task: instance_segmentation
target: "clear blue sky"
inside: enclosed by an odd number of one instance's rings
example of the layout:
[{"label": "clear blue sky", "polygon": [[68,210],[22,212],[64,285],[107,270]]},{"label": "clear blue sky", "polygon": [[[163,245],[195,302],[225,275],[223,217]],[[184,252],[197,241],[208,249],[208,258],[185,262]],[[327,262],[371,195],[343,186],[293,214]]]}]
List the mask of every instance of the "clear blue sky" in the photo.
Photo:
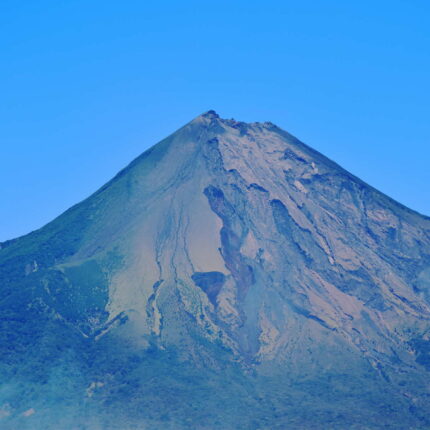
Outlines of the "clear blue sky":
[{"label": "clear blue sky", "polygon": [[74,0],[30,1],[2,0],[0,9],[0,241],[26,233],[41,226],[97,189],[137,155],[203,111],[214,109],[223,117],[249,121],[270,120],[336,161],[375,187],[417,211],[430,215],[430,2],[425,0],[302,1],[144,1]]}]

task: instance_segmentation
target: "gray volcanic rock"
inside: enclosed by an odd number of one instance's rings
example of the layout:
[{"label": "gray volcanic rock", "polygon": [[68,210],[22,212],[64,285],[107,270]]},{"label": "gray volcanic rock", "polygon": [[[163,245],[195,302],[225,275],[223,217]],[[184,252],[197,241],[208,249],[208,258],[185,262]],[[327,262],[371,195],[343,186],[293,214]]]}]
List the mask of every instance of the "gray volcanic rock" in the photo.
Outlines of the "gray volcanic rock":
[{"label": "gray volcanic rock", "polygon": [[319,428],[342,429],[430,429],[430,219],[393,201],[271,123],[246,123],[222,119],[210,110],[141,155],[96,193],[39,230],[0,245],[0,428],[5,429],[312,429]]}]

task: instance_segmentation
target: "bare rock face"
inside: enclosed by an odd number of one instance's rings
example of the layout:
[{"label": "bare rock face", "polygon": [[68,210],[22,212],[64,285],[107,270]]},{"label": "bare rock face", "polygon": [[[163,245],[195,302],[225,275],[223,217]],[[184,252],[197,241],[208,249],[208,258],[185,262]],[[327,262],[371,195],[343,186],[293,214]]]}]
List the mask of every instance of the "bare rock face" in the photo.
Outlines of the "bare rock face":
[{"label": "bare rock face", "polygon": [[398,428],[420,429],[430,427],[430,219],[416,213],[390,199],[271,123],[245,123],[222,119],[210,110],[141,155],[103,188],[38,231],[0,245],[0,427],[7,429],[233,429]]}]

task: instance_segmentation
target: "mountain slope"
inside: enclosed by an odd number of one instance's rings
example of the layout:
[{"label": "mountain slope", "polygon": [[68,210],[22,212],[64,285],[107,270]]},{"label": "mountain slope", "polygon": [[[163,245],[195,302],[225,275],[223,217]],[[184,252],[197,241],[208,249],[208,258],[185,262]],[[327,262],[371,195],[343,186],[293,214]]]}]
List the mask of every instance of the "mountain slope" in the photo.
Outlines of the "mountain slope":
[{"label": "mountain slope", "polygon": [[369,428],[421,428],[429,424],[427,371],[430,367],[429,319],[430,315],[430,220],[393,201],[271,123],[245,123],[222,119],[210,110],[143,154],[97,192],[38,231],[1,245],[0,256],[1,385],[0,392],[0,422],[7,428],[83,428],[87,429],[168,428],[270,429],[277,428],[363,428],[364,417]]}]

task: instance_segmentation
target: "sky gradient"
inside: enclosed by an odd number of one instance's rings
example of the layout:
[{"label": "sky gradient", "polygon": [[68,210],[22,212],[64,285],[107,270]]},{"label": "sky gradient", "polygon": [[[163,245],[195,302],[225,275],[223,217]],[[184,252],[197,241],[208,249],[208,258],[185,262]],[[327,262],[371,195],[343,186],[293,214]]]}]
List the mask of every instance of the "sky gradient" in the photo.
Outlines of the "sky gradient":
[{"label": "sky gradient", "polygon": [[324,0],[248,2],[144,1],[5,1],[0,6],[0,241],[13,238],[40,227],[96,190],[139,154],[204,111],[214,108],[222,117],[248,121],[272,121],[383,192],[415,210],[430,216],[430,103],[430,3],[422,1],[374,1],[349,2]]}]

